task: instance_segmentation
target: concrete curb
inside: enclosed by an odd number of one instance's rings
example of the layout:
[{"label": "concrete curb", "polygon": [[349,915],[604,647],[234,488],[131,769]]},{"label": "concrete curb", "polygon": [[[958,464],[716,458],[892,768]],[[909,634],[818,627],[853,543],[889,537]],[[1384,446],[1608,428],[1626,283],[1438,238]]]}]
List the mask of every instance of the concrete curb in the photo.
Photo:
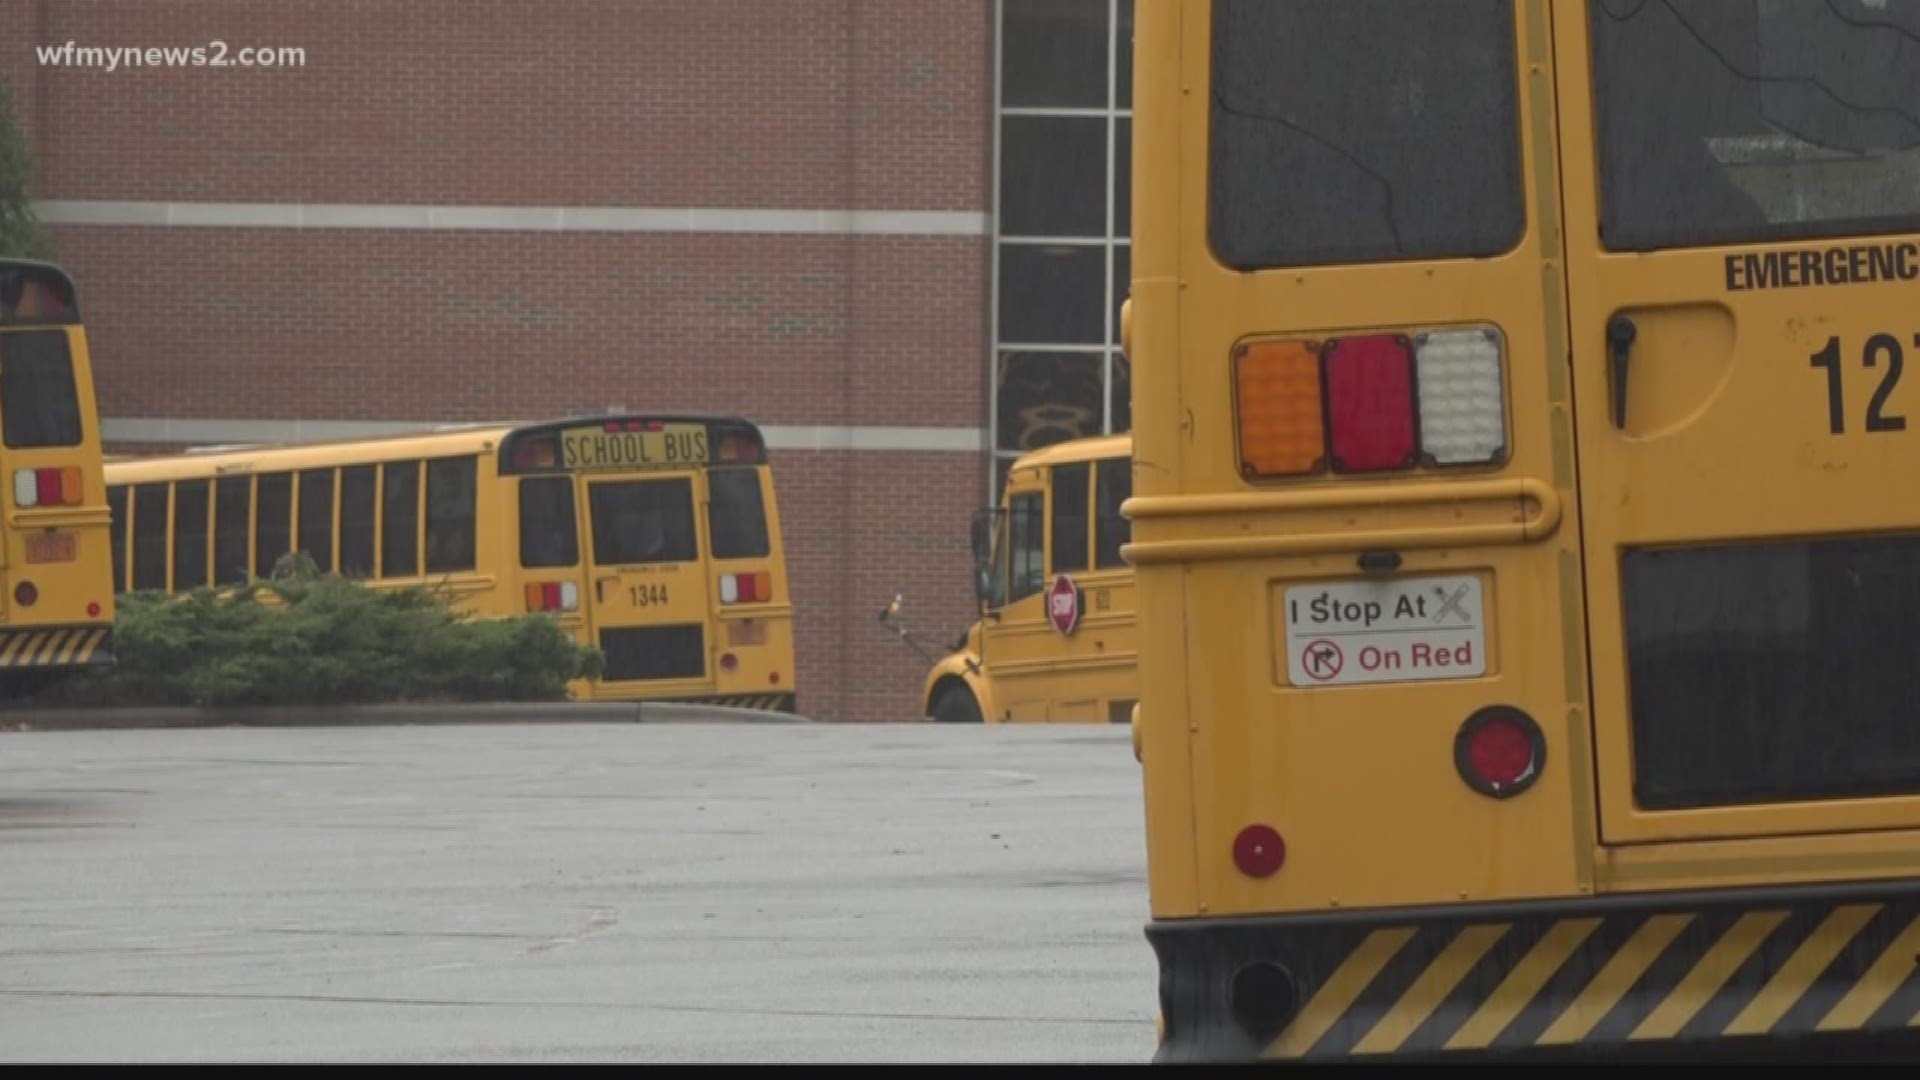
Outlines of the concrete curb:
[{"label": "concrete curb", "polygon": [[105,708],[59,708],[0,710],[0,732],[237,727],[325,727],[543,723],[811,723],[808,718],[775,712],[680,702],[566,703],[404,704],[352,706]]}]

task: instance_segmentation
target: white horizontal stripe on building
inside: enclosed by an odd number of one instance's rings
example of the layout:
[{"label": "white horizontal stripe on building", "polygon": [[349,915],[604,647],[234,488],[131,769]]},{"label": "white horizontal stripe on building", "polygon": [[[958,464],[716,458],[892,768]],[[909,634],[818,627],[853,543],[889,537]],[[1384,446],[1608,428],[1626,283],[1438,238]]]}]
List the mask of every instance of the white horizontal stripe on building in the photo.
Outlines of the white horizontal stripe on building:
[{"label": "white horizontal stripe on building", "polygon": [[856,235],[986,236],[990,230],[990,216],[984,212],[872,210],[477,206],[182,202],[90,200],[43,200],[34,205],[41,221],[52,224],[126,226],[288,228],[292,229],[501,230],[561,232],[728,233]]},{"label": "white horizontal stripe on building", "polygon": [[[204,445],[310,442],[418,433],[473,424],[427,421],[266,420],[213,419],[102,418],[103,437],[111,442]],[[986,452],[986,431],[982,428],[764,425],[760,429],[770,450],[937,452]],[[504,424],[519,424],[527,421],[500,421]]]}]

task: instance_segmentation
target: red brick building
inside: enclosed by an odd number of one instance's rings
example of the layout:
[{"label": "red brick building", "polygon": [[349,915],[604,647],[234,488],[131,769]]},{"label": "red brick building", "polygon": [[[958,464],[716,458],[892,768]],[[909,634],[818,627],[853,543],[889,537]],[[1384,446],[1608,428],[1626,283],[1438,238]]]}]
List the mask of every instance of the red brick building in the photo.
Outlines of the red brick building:
[{"label": "red brick building", "polygon": [[896,589],[907,594],[910,621],[946,642],[973,614],[966,522],[1012,453],[1061,438],[1126,427],[1126,365],[1114,353],[1113,311],[1124,292],[1130,0],[170,0],[15,0],[0,27],[0,74],[36,155],[38,208],[83,291],[108,437],[117,448],[334,436],[465,420],[531,420],[608,407],[735,412],[763,425],[773,452],[799,619],[801,708],[821,720],[911,719],[926,665],[874,618]]}]

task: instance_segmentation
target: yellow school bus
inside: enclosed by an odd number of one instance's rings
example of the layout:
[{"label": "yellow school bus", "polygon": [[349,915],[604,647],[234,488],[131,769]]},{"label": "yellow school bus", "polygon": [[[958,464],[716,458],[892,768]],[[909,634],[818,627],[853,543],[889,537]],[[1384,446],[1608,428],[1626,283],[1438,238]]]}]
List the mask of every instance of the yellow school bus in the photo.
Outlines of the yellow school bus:
[{"label": "yellow school bus", "polygon": [[929,671],[923,694],[924,714],[940,722],[1128,722],[1137,693],[1133,574],[1119,555],[1129,530],[1120,508],[1132,490],[1127,435],[1071,440],[1020,456],[1011,466],[1000,505],[974,516],[973,537],[981,615],[952,652]]},{"label": "yellow school bus", "polygon": [[1778,1054],[1871,1048],[1911,1054],[1920,988],[1920,507],[1907,488],[1920,464],[1920,394],[1903,361],[1920,343],[1920,2],[1761,3],[1756,0],[1137,0],[1132,284],[1123,337],[1133,363],[1133,539],[1124,553],[1138,575],[1143,692],[1137,718],[1165,1060],[1521,1053]]},{"label": "yellow school bus", "polygon": [[102,453],[89,351],[74,284],[65,271],[45,262],[0,259],[0,467],[7,479],[10,502],[0,554],[0,686],[6,695],[31,691],[47,679],[80,667],[112,663],[114,600],[109,562],[108,515],[102,471]]},{"label": "yellow school bus", "polygon": [[320,568],[379,587],[429,585],[444,589],[458,611],[475,616],[546,613],[606,658],[604,678],[571,688],[576,699],[673,700],[786,712],[796,711],[793,618],[773,476],[758,427],[731,418],[617,415],[516,426],[476,426],[339,442],[228,448],[111,462],[105,467],[113,518],[114,584],[121,591],[171,591],[237,585],[268,576],[282,555],[304,550]]}]

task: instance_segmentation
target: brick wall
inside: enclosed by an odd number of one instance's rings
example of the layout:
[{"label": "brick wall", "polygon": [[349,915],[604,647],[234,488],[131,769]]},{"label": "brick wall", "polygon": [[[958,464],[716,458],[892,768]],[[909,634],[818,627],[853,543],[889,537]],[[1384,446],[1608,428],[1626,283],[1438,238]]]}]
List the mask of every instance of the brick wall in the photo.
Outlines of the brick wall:
[{"label": "brick wall", "polygon": [[[987,211],[993,4],[876,0],[364,0],[18,0],[0,27],[0,73],[35,144],[42,197],[65,200]],[[534,418],[608,406],[739,413],[765,425],[976,427],[984,425],[988,243],[981,237],[60,226],[55,232],[91,323],[102,412],[110,417],[462,420]],[[800,686],[806,711],[827,720],[910,719],[926,665],[874,617],[896,589],[907,593],[911,621],[944,645],[971,613],[965,519],[983,496],[985,459],[973,453],[775,451],[800,628]],[[268,69],[51,67],[36,62],[37,45],[192,47],[212,42],[304,48],[305,66]]]}]

